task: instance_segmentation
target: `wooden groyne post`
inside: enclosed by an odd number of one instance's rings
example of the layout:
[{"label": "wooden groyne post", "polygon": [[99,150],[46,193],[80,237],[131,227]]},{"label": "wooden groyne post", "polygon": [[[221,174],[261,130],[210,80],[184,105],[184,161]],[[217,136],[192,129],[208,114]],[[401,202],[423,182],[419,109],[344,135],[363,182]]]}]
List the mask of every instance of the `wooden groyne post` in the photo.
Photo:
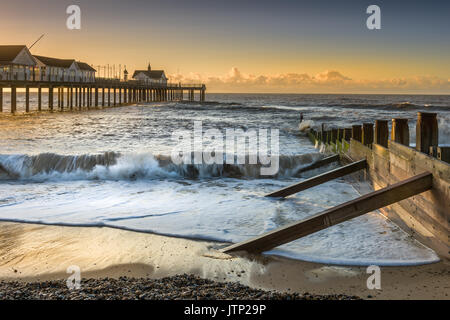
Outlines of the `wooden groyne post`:
[{"label": "wooden groyne post", "polygon": [[367,146],[371,146],[373,144],[374,138],[374,131],[373,124],[371,123],[365,123],[363,124],[362,137],[362,143]]},{"label": "wooden groyne post", "polygon": [[354,139],[360,142],[362,141],[362,129],[361,125],[353,125],[352,128],[352,139]]},{"label": "wooden groyne post", "polygon": [[[369,180],[375,190],[355,199],[332,208],[301,221],[292,223],[248,240],[227,247],[223,251],[227,253],[242,251],[260,253],[295,240],[372,211],[378,210],[409,233],[444,256],[449,257],[450,237],[450,211],[448,205],[450,201],[450,164],[441,158],[450,155],[450,148],[438,145],[438,131],[436,114],[418,113],[416,149],[409,148],[409,134],[408,121],[404,119],[393,119],[391,141],[387,140],[389,133],[387,120],[375,120],[375,136],[373,125],[367,123],[362,126],[355,125],[352,129],[352,137],[348,149],[340,148],[342,162],[349,164],[287,187],[267,195],[269,197],[285,197],[345,175],[357,175],[358,179]],[[334,145],[345,144],[345,139],[338,132],[336,141],[334,130],[317,132],[313,129],[309,134],[312,141],[321,137],[320,143],[330,146]],[[428,155],[429,149],[437,149],[436,154],[441,156],[440,161]],[[357,182],[355,188],[361,190],[367,189]]]},{"label": "wooden groyne post", "polygon": [[375,123],[375,143],[380,145],[386,148],[388,147],[389,129],[387,120],[376,120]]},{"label": "wooden groyne post", "polygon": [[[420,112],[417,115],[416,136],[416,144],[414,148],[410,147],[410,133],[407,119],[399,118],[392,119],[392,130],[389,135],[388,120],[376,119],[375,124],[374,144],[370,145],[365,145],[357,139],[352,139],[348,145],[342,141],[346,148],[340,148],[341,162],[346,163],[361,160],[366,160],[368,165],[366,170],[351,174],[348,178],[354,181],[355,188],[362,192],[367,192],[367,184],[360,184],[361,180],[366,181],[376,190],[402,181],[412,176],[427,172],[432,173],[432,188],[428,191],[380,209],[379,211],[417,239],[435,250],[441,255],[449,257],[450,237],[450,212],[449,208],[450,198],[450,146],[439,145],[437,114]],[[332,146],[325,145],[326,150]],[[391,140],[385,139],[390,136]]]},{"label": "wooden groyne post", "polygon": [[[417,116],[416,133],[416,149],[421,152],[426,153],[430,153],[430,147],[434,149],[438,147],[438,130],[437,115],[436,113],[432,113],[418,112]],[[434,151],[432,155],[435,155]]]},{"label": "wooden groyne post", "polygon": [[410,141],[409,136],[409,130],[408,119],[400,118],[394,118],[393,120],[392,118],[392,123],[391,140],[399,143],[403,145],[409,146]]}]

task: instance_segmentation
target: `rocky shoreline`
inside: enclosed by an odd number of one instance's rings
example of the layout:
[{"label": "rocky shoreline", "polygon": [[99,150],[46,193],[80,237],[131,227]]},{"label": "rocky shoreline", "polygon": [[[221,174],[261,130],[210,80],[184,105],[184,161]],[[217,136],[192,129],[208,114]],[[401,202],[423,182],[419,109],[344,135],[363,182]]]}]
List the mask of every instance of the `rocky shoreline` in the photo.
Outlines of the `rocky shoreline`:
[{"label": "rocky shoreline", "polygon": [[224,283],[216,282],[189,275],[180,275],[159,279],[141,279],[122,277],[115,279],[110,278],[96,279],[82,279],[80,290],[68,290],[65,280],[40,282],[15,282],[0,281],[0,300],[217,300],[346,300],[361,299],[355,296],[340,295],[316,295],[308,293],[280,293],[249,288],[238,283]]}]

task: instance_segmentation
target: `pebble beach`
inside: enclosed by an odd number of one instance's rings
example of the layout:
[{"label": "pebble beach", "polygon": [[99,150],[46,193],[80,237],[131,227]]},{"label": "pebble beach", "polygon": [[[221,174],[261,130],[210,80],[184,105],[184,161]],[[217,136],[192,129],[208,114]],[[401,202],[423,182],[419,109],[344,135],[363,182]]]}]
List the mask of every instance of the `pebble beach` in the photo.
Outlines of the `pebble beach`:
[{"label": "pebble beach", "polygon": [[74,289],[70,291],[64,281],[27,282],[0,282],[0,299],[7,300],[354,300],[359,298],[355,296],[340,295],[317,295],[306,292],[302,294],[298,293],[282,293],[255,289],[236,283],[222,283],[204,279],[191,275],[179,275],[160,279],[142,279],[123,277],[116,279],[111,278],[95,279],[82,279],[80,290]]}]

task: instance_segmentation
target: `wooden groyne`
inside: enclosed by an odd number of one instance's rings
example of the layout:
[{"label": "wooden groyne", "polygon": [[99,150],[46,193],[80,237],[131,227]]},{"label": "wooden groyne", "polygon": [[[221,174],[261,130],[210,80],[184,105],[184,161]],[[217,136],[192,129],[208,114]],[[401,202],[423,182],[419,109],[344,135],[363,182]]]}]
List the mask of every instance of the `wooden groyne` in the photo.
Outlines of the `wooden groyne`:
[{"label": "wooden groyne", "polygon": [[240,251],[260,253],[366,213],[377,210],[421,242],[435,250],[444,259],[450,259],[450,168],[449,147],[439,145],[438,138],[437,114],[419,112],[416,128],[416,148],[409,147],[409,127],[407,119],[392,119],[391,135],[387,120],[377,120],[373,123],[366,123],[348,128],[335,128],[327,130],[310,130],[309,135],[312,142],[330,152],[339,154],[342,167],[311,178],[268,195],[281,198],[343,176],[352,181],[357,190],[364,195],[354,200],[342,204],[306,219],[277,229],[254,238],[227,247],[222,251],[229,253]]},{"label": "wooden groyne", "polygon": [[[13,114],[17,112],[17,91],[20,87],[25,90],[25,112],[38,111],[49,111],[78,110],[102,107],[106,107],[126,105],[144,102],[184,101],[185,96],[187,95],[187,101],[194,101],[197,91],[199,102],[205,102],[206,86],[203,84],[162,84],[148,83],[134,80],[128,81],[123,81],[98,78],[93,82],[58,82],[40,81],[0,80],[0,112],[7,112],[4,103],[5,87],[10,89],[10,101],[9,111]],[[33,106],[30,102],[30,90],[37,90],[37,103]],[[48,91],[48,105],[44,107],[42,97],[43,89]]]}]

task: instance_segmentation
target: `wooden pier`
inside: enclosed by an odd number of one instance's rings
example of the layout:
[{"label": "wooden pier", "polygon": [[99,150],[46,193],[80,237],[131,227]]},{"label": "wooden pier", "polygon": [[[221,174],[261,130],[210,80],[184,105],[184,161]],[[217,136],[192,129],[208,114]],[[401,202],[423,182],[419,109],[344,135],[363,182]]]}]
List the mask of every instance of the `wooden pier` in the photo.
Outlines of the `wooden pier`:
[{"label": "wooden pier", "polygon": [[[0,112],[7,112],[4,103],[5,88],[10,88],[10,106],[9,111],[13,114],[17,112],[17,93],[18,89],[25,89],[25,112],[38,111],[53,111],[78,110],[127,105],[138,103],[147,102],[190,101],[194,101],[197,91],[198,101],[205,102],[206,85],[202,84],[163,84],[147,83],[135,80],[127,81],[123,81],[97,78],[95,82],[64,82],[0,80]],[[30,90],[37,90],[37,103],[33,107],[30,102]],[[44,90],[48,90],[48,105],[44,107],[42,96]],[[183,99],[187,96],[187,100]]]}]

